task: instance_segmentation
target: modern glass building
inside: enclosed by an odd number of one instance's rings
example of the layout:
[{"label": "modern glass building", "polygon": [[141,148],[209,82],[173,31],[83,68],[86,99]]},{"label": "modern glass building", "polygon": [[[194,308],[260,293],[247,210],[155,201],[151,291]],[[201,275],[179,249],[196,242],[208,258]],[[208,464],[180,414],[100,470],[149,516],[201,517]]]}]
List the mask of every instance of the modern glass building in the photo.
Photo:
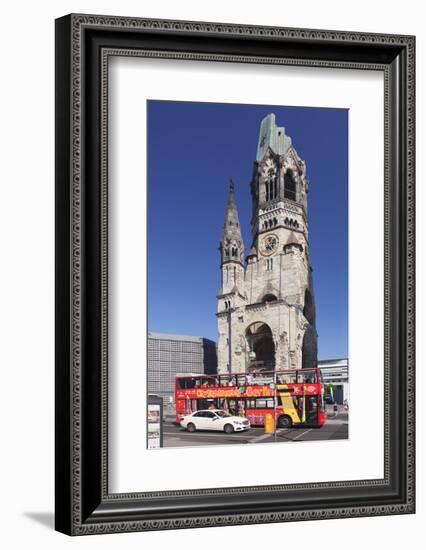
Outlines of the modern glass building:
[{"label": "modern glass building", "polygon": [[174,409],[174,394],[175,374],[180,373],[215,374],[217,370],[216,342],[200,337],[150,332],[148,332],[148,377],[147,382],[148,394],[154,394],[163,398],[164,408],[165,413],[172,413]]},{"label": "modern glass building", "polygon": [[325,384],[333,384],[333,392],[335,401],[339,404],[343,404],[346,399],[349,404],[349,383],[348,360],[349,359],[345,358],[341,359],[324,360],[318,361],[318,366],[321,370]]}]

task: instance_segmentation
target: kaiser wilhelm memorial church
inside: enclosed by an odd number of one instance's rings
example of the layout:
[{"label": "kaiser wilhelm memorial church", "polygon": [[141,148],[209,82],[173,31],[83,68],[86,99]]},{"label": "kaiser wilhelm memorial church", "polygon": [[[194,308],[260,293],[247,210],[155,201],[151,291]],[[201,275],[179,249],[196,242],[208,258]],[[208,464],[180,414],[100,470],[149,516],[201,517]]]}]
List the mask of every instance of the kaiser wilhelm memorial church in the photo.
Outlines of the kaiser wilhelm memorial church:
[{"label": "kaiser wilhelm memorial church", "polygon": [[245,258],[245,250],[234,192],[234,185],[231,181],[228,203],[220,246],[221,264],[221,288],[218,297],[218,373],[297,369],[317,366],[317,334],[315,324],[315,308],[311,267],[309,253],[307,196],[308,188],[305,162],[300,158],[284,128],[276,125],[275,114],[268,114],[261,123],[256,156],[250,188],[252,200],[251,235],[252,242],[249,254]]}]

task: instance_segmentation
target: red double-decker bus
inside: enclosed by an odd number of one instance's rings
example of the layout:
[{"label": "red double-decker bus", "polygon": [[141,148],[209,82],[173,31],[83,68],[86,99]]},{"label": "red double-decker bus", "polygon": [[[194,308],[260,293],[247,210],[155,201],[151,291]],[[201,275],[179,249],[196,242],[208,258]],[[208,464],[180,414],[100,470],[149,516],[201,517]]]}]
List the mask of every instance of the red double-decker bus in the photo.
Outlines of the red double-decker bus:
[{"label": "red double-decker bus", "polygon": [[326,421],[327,416],[325,411],[323,379],[319,368],[294,370],[223,374],[214,375],[182,374],[176,375],[175,393],[176,423],[180,422],[183,416],[199,410],[211,408],[224,410],[238,416],[244,416],[249,419],[251,426],[261,426],[265,424],[265,419],[268,414],[275,418],[276,426],[280,428],[288,428],[295,426],[321,427]]}]

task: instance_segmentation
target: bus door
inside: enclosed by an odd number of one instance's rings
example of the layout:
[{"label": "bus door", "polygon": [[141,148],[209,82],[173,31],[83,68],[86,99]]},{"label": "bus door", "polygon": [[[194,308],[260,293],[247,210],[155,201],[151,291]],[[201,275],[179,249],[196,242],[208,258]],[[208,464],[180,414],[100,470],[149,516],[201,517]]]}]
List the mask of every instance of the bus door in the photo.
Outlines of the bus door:
[{"label": "bus door", "polygon": [[316,425],[318,424],[318,395],[313,396],[305,396],[306,404],[305,402],[306,412],[306,423]]},{"label": "bus door", "polygon": [[302,424],[314,425],[318,425],[318,396],[316,395],[314,396],[294,396],[293,399],[296,405],[297,414],[299,418],[298,422]]}]

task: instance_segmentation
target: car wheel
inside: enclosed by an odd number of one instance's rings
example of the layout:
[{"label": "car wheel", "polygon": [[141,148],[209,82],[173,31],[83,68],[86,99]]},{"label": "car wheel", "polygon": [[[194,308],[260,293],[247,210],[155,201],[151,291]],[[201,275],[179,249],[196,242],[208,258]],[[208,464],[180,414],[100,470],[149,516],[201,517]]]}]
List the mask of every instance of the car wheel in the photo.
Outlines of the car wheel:
[{"label": "car wheel", "polygon": [[282,415],[284,416],[280,416],[278,420],[278,427],[281,428],[291,428],[292,424],[292,421],[290,417],[286,415]]},{"label": "car wheel", "polygon": [[193,423],[189,423],[187,426],[187,431],[192,433],[196,431],[196,427]]},{"label": "car wheel", "polygon": [[234,432],[234,427],[230,424],[226,424],[224,427],[224,431],[226,434],[230,434]]}]

